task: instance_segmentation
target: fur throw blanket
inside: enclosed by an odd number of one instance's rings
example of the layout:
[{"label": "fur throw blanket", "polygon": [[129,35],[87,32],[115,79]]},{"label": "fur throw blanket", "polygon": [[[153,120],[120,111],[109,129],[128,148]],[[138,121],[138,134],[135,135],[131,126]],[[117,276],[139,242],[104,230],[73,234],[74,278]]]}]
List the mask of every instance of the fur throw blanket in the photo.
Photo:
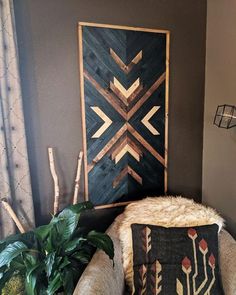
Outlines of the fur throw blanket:
[{"label": "fur throw blanket", "polygon": [[224,221],[214,209],[205,206],[194,202],[193,200],[180,197],[174,197],[171,196],[167,197],[149,197],[139,201],[129,204],[126,208],[123,214],[117,217],[115,222],[118,227],[118,235],[122,245],[123,265],[125,274],[125,278],[130,290],[132,289],[133,273],[133,266],[132,239],[131,224],[135,223],[157,225],[167,227],[184,227],[205,225],[214,223],[218,224],[220,231],[224,223]]}]

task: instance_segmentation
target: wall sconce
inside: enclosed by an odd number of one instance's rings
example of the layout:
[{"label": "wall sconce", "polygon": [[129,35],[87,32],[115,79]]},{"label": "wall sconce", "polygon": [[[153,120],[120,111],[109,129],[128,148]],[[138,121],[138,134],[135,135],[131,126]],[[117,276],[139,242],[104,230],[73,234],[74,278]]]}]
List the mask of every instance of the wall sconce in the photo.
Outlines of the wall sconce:
[{"label": "wall sconce", "polygon": [[214,125],[219,126],[217,127],[228,129],[233,127],[236,126],[236,107],[232,105],[228,105],[224,104],[226,105],[219,105],[217,108],[216,113],[214,119]]}]

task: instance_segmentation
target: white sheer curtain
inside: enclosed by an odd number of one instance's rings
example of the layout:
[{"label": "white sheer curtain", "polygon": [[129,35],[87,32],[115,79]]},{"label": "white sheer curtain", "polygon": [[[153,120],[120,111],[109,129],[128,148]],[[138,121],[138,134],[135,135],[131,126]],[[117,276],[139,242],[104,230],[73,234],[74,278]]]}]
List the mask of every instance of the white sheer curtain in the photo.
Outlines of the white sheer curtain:
[{"label": "white sheer curtain", "polygon": [[[21,222],[26,228],[34,225],[34,216],[32,196],[26,142],[20,83],[15,26],[14,19],[13,4],[11,0],[0,0],[0,198],[7,198],[15,210]],[[0,204],[0,238],[7,236],[15,231],[14,224]]]}]

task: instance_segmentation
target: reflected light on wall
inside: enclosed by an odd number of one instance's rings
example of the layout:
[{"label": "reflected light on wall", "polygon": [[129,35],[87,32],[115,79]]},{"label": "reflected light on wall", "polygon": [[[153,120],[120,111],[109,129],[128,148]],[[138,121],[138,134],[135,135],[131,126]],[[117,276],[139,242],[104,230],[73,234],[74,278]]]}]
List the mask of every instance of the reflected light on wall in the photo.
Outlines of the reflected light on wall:
[{"label": "reflected light on wall", "polygon": [[223,105],[219,105],[217,108],[216,113],[214,119],[214,125],[215,125],[221,128],[229,129],[235,126],[236,126],[236,107],[232,105],[229,105],[225,104]]}]

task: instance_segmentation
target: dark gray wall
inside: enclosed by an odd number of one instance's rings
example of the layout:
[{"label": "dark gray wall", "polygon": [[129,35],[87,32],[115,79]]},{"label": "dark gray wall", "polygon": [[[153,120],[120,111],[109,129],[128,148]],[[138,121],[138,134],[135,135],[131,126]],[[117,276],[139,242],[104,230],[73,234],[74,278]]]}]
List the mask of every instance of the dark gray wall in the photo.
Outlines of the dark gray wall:
[{"label": "dark gray wall", "polygon": [[[207,29],[207,45],[206,74],[205,106],[204,129],[203,176],[203,202],[216,208],[226,219],[229,230],[236,236],[236,173],[235,169],[236,161],[236,127],[230,130],[220,129],[213,125],[213,121],[217,106],[226,103],[236,105],[236,53],[236,0],[225,1],[217,0],[208,0],[208,6]],[[224,42],[219,42],[219,36],[222,36]]]},{"label": "dark gray wall", "polygon": [[52,210],[52,202],[53,188],[48,166],[46,147],[51,146],[56,147],[60,172],[60,181],[65,196],[70,195],[75,172],[76,158],[81,147],[81,123],[78,74],[77,21],[83,21],[164,29],[171,30],[170,67],[170,104],[169,127],[169,192],[193,197],[197,200],[201,201],[202,171],[202,142],[204,86],[205,47],[206,31],[206,0],[144,0],[98,0],[14,0],[22,82],[31,173],[37,221],[45,221]]}]

